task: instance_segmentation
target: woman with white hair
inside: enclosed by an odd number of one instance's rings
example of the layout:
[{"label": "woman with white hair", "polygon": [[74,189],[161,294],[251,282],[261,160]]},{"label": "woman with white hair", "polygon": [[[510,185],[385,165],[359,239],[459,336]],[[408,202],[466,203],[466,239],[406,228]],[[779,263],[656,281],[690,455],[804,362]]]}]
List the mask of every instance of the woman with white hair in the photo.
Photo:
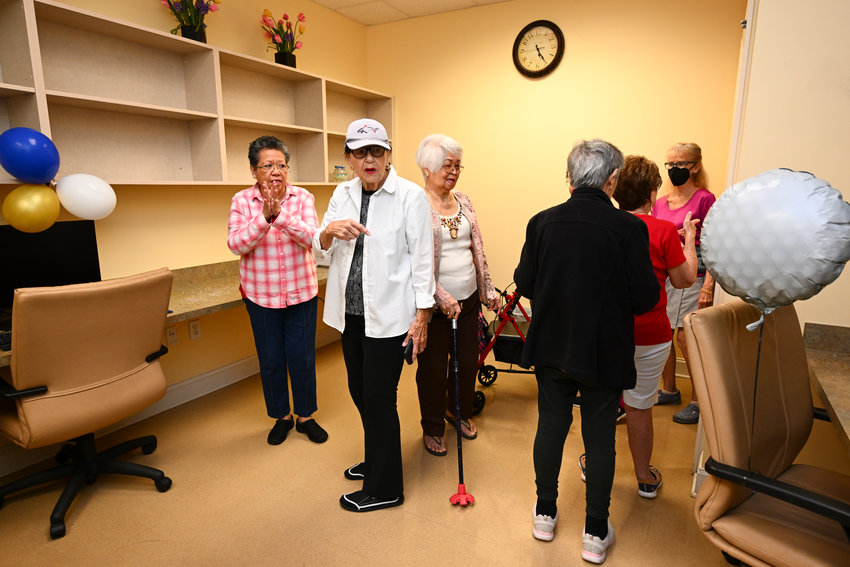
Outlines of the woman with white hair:
[{"label": "woman with white hair", "polygon": [[[465,439],[476,439],[478,430],[472,420],[475,376],[478,356],[478,317],[481,301],[492,310],[498,309],[499,299],[491,281],[476,214],[469,197],[454,189],[464,168],[461,164],[463,149],[454,139],[441,134],[434,134],[422,139],[415,158],[425,180],[425,191],[430,203],[434,244],[434,270],[436,282],[435,309],[428,331],[427,348],[420,354],[416,376],[425,449],[434,456],[446,456],[447,448],[444,435],[446,420],[459,428]],[[450,338],[451,319],[457,319],[457,334],[461,416],[455,416],[456,401],[453,376],[449,376]]]}]

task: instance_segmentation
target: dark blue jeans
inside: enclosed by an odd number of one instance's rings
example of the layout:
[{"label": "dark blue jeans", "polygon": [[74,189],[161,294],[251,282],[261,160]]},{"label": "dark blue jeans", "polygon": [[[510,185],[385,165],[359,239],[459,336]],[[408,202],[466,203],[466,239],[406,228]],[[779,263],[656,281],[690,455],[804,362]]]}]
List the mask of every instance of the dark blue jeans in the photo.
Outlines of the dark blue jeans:
[{"label": "dark blue jeans", "polygon": [[403,364],[403,350],[401,345],[406,335],[387,338],[374,338],[366,336],[364,317],[346,314],[344,331],[341,338],[341,344],[348,377],[349,392],[359,412],[364,432],[365,459],[366,467],[363,489],[370,496],[381,498],[394,498],[403,494],[403,477],[399,419],[397,409],[397,389]]},{"label": "dark blue jeans", "polygon": [[561,467],[564,444],[572,422],[573,401],[577,392],[581,391],[581,427],[586,456],[586,515],[598,519],[607,519],[614,474],[616,422],[621,390],[594,384],[585,384],[571,378],[559,370],[548,367],[535,367],[538,384],[538,427],[534,443],[533,454],[537,488],[537,495],[540,500],[556,502],[558,494],[558,479]]},{"label": "dark blue jeans", "polygon": [[304,417],[311,416],[317,409],[315,358],[315,338],[317,319],[317,297],[308,301],[283,308],[265,308],[243,298],[250,318],[258,357],[265,401],[269,417],[279,419],[288,416],[291,412],[287,374],[291,382],[293,404],[296,415]]}]

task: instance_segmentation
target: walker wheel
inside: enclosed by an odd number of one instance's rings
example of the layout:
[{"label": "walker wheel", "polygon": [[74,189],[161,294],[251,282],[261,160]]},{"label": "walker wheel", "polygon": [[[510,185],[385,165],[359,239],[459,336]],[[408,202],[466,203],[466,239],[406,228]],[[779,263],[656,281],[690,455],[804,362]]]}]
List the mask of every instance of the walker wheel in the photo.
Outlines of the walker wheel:
[{"label": "walker wheel", "polygon": [[486,402],[486,398],[484,393],[480,391],[475,391],[473,398],[473,415],[479,415],[483,409]]},{"label": "walker wheel", "polygon": [[498,374],[498,370],[494,366],[490,365],[485,365],[478,369],[477,375],[479,383],[484,386],[488,386],[492,384],[496,379]]}]

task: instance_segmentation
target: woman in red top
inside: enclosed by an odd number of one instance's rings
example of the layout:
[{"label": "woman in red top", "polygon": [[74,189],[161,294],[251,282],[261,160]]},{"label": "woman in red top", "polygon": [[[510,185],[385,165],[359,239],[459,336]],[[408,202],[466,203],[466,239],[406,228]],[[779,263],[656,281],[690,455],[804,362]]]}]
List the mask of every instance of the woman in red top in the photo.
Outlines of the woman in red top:
[{"label": "woman in red top", "polygon": [[635,363],[637,378],[636,388],[622,392],[626,410],[628,438],[638,484],[638,495],[647,498],[655,498],[662,481],[660,472],[650,464],[653,444],[652,408],[655,403],[659,381],[671,347],[672,333],[666,313],[667,298],[664,288],[668,275],[673,288],[687,288],[696,281],[697,259],[695,248],[696,221],[692,221],[689,212],[684,220],[683,229],[685,242],[683,248],[676,226],[671,222],[654,218],[649,215],[662,182],[658,167],[651,161],[642,156],[626,156],[613,196],[622,210],[632,212],[646,223],[649,232],[650,256],[661,290],[659,301],[653,309],[642,315],[635,316]]}]

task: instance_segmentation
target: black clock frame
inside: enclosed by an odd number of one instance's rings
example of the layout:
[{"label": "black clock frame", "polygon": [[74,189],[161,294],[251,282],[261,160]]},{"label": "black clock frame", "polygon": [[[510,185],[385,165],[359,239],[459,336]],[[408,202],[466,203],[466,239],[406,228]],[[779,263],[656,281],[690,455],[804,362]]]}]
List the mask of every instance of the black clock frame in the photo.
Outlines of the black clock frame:
[{"label": "black clock frame", "polygon": [[[527,77],[536,78],[542,77],[553,71],[559,64],[563,56],[565,49],[565,42],[563,34],[560,28],[554,22],[547,20],[537,20],[525,26],[518,34],[514,42],[512,50],[512,56],[515,67],[519,72]],[[518,52],[521,40],[526,33],[533,28],[539,26],[546,27],[552,30],[556,36],[558,43],[556,54],[551,63],[544,68],[536,71],[529,70],[522,66],[519,60]]]}]

